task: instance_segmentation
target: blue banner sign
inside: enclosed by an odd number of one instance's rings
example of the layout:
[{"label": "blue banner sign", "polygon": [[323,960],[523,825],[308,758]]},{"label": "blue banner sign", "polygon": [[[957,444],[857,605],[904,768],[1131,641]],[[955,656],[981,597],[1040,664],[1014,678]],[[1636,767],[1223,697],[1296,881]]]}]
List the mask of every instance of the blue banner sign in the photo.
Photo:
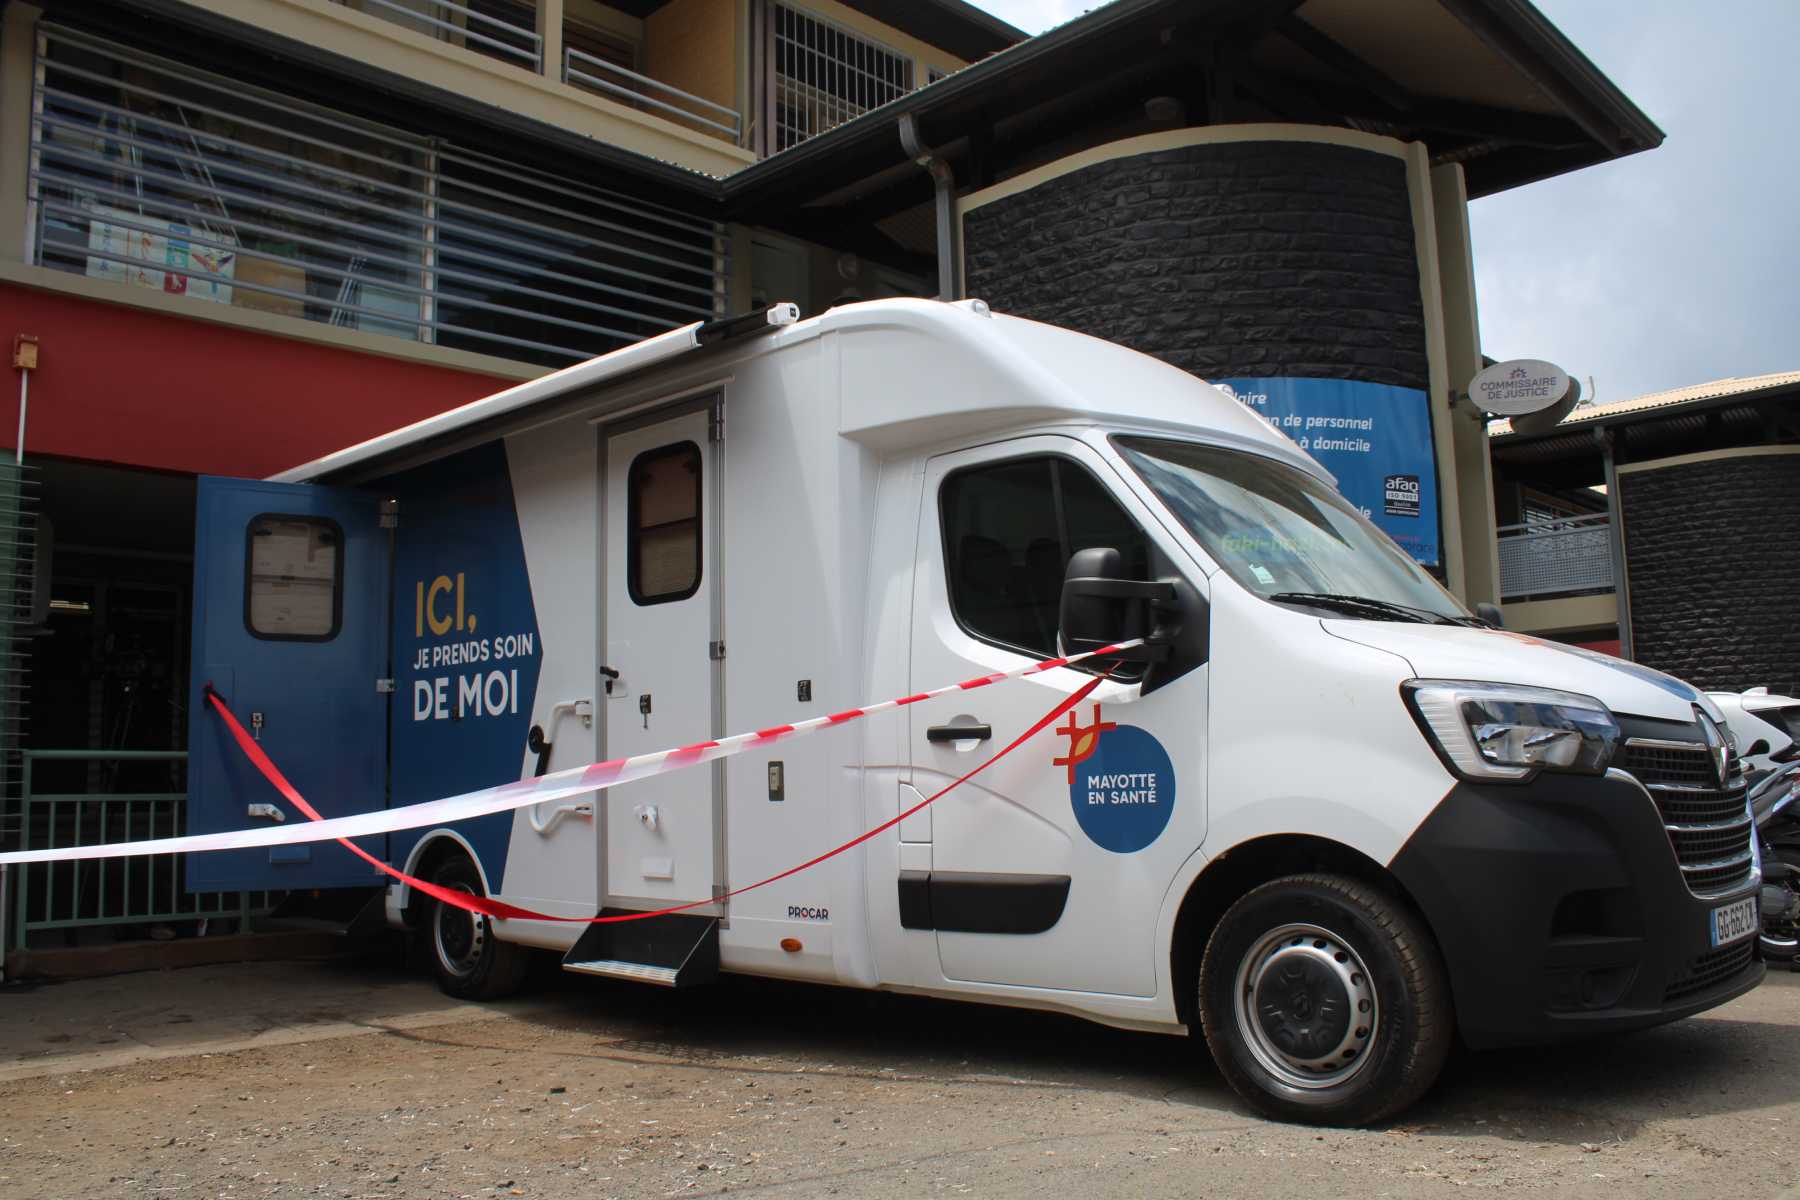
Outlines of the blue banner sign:
[{"label": "blue banner sign", "polygon": [[1234,378],[1212,381],[1312,455],[1337,478],[1341,493],[1422,565],[1441,566],[1439,511],[1434,453],[1426,392],[1418,389],[1347,380],[1304,378]]}]

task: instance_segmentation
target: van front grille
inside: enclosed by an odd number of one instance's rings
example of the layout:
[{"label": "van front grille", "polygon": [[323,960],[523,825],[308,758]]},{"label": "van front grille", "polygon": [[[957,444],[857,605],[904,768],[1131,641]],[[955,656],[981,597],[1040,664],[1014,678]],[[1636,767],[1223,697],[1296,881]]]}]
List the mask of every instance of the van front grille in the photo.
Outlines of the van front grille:
[{"label": "van front grille", "polygon": [[1699,956],[1690,963],[1683,973],[1670,983],[1665,992],[1664,1002],[1671,1002],[1706,990],[1738,973],[1749,966],[1753,953],[1755,939],[1749,938],[1738,944],[1721,948]]},{"label": "van front grille", "polygon": [[1616,764],[1642,782],[1656,802],[1685,881],[1693,894],[1707,896],[1724,893],[1747,881],[1753,868],[1751,844],[1755,829],[1746,809],[1746,790],[1742,783],[1719,788],[1713,758],[1703,743],[1695,742],[1691,748],[1627,739]]}]

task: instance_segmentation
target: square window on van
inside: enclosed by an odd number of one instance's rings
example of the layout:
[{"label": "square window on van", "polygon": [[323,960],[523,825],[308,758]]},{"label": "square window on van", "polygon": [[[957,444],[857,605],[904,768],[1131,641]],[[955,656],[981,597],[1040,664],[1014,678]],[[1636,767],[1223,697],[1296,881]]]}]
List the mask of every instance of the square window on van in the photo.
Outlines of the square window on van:
[{"label": "square window on van", "polygon": [[324,641],[335,637],[341,627],[344,542],[342,530],[334,520],[264,513],[250,521],[247,532],[245,624],[251,634],[263,639]]},{"label": "square window on van", "polygon": [[627,482],[628,506],[627,586],[631,599],[640,606],[677,601],[695,595],[701,579],[701,450],[691,440],[640,453],[630,465]]}]

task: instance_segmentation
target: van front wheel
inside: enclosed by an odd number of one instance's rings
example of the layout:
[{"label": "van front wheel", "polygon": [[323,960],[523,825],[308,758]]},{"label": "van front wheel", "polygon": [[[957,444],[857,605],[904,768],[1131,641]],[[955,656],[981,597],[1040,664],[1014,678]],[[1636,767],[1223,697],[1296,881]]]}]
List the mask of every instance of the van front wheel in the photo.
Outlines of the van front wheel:
[{"label": "van front wheel", "polygon": [[[529,965],[529,952],[522,946],[498,940],[488,917],[427,897],[422,928],[439,988],[455,998],[482,1000],[498,999],[519,989]],[[478,871],[469,859],[460,856],[442,866],[432,881],[446,889],[481,897],[484,892]]]},{"label": "van front wheel", "polygon": [[1437,1078],[1452,1044],[1453,1024],[1448,986],[1441,958],[1421,919],[1395,897],[1362,881],[1342,876],[1321,874],[1286,877],[1261,885],[1238,900],[1219,921],[1205,950],[1199,977],[1199,1011],[1209,1050],[1229,1083],[1255,1109],[1277,1119],[1346,1126],[1364,1125],[1395,1115],[1418,1099]]}]

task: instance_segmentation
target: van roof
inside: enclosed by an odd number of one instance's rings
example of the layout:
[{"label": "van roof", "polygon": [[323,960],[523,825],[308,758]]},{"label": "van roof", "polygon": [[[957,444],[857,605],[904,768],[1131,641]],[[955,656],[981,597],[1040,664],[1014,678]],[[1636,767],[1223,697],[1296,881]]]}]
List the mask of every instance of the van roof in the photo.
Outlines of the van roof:
[{"label": "van roof", "polygon": [[714,342],[706,336],[715,322],[689,325],[495,393],[274,475],[277,483],[375,477],[387,469],[444,455],[576,412],[604,413],[608,387],[701,354],[738,360],[769,354],[836,334],[842,385],[838,433],[884,453],[990,432],[1052,424],[1089,424],[1208,437],[1281,459],[1328,480],[1330,475],[1291,441],[1225,393],[1180,369],[1111,342],[1038,322],[992,313],[984,302],[889,299],[848,305],[787,325],[760,325],[759,335]]}]

